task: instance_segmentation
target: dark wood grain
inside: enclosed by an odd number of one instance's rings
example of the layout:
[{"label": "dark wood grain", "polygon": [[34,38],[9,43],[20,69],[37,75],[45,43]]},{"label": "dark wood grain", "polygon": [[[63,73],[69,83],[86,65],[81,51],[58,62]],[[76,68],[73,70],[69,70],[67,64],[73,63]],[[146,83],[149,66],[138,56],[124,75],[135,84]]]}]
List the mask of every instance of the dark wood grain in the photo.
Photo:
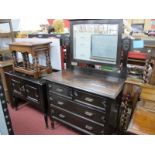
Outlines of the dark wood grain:
[{"label": "dark wood grain", "polygon": [[65,85],[73,87],[79,89],[87,91],[91,93],[94,93],[99,95],[108,97],[114,99],[116,98],[122,89],[124,82],[124,80],[119,78],[109,76],[99,75],[91,73],[88,74],[76,70],[65,70],[63,71],[50,74],[46,77],[44,78],[47,80]]}]

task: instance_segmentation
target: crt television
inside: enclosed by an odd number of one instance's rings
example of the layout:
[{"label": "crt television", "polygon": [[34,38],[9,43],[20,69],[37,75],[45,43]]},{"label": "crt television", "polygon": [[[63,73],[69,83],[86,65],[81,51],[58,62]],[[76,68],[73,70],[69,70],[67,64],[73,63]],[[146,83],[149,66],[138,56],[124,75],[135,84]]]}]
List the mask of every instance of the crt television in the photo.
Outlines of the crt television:
[{"label": "crt television", "polygon": [[104,20],[71,20],[71,40],[70,44],[71,48],[71,61],[74,62],[84,62],[88,64],[102,64],[119,66],[120,62],[121,46],[121,37],[123,25],[123,20],[119,19],[106,19]]}]

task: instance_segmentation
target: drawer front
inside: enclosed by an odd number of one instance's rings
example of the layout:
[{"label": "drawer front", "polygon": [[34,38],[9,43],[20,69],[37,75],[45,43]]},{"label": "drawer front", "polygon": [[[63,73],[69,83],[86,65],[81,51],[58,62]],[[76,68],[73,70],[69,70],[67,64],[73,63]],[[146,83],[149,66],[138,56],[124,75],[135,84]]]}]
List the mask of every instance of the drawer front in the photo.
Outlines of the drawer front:
[{"label": "drawer front", "polygon": [[53,118],[58,119],[56,120],[62,121],[62,122],[67,124],[80,130],[81,129],[85,131],[86,133],[93,134],[104,134],[104,127],[91,122],[84,119],[71,114],[65,111],[55,108],[53,108],[51,113],[52,117]]},{"label": "drawer front", "polygon": [[71,98],[72,94],[72,89],[71,88],[60,84],[54,83],[49,83],[48,85],[48,89],[49,93],[53,93],[53,92],[67,97]]},{"label": "drawer front", "polygon": [[25,84],[25,88],[26,94],[27,99],[33,102],[38,103],[39,103],[39,96],[38,93],[39,95],[38,88],[38,87],[33,84],[29,85],[31,84]]},{"label": "drawer front", "polygon": [[103,124],[106,122],[106,117],[105,113],[107,112],[99,110],[98,110],[90,107],[70,101],[61,97],[59,97],[55,95],[51,95],[49,98],[49,101],[51,108],[53,104],[54,105],[64,109],[73,112],[71,113],[75,113],[81,116],[96,122]]},{"label": "drawer front", "polygon": [[77,90],[74,90],[73,92],[74,100],[79,101],[80,101],[90,104],[94,106],[97,106],[101,108],[106,109],[108,105],[107,102],[107,98],[101,97],[96,95],[90,94],[86,92]]}]

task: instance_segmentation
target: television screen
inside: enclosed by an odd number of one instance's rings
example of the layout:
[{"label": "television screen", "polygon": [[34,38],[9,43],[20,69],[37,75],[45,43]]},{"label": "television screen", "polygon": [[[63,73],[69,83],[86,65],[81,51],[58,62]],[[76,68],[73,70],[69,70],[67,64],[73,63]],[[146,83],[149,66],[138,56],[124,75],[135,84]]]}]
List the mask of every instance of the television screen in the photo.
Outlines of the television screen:
[{"label": "television screen", "polygon": [[144,29],[144,24],[133,24],[131,25],[133,32],[138,33],[143,33]]},{"label": "television screen", "polygon": [[144,47],[144,40],[133,40],[133,49],[143,49]]},{"label": "television screen", "polygon": [[82,60],[91,62],[102,63],[111,64],[115,65],[117,61],[118,40],[118,24],[76,24],[78,25],[73,25],[73,58],[77,60]]}]

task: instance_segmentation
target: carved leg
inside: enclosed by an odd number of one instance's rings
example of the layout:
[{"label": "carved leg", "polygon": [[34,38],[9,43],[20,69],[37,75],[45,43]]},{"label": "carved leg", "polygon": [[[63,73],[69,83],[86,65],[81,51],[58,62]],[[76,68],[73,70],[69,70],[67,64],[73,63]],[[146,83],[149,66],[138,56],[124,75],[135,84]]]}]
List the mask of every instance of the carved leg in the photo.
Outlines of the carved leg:
[{"label": "carved leg", "polygon": [[18,109],[18,100],[14,95],[13,97],[13,103],[15,107],[16,112]]},{"label": "carved leg", "polygon": [[44,114],[44,117],[46,128],[48,128],[48,115],[46,114]]},{"label": "carved leg", "polygon": [[26,63],[28,69],[30,69],[30,64],[29,57],[28,53],[25,53],[26,61],[27,65]]},{"label": "carved leg", "polygon": [[52,117],[50,117],[51,124],[51,128],[54,129],[54,121]]},{"label": "carved leg", "polygon": [[55,111],[51,110],[51,114],[50,118],[51,124],[51,128],[54,129],[54,118],[53,120],[52,116],[54,112]]},{"label": "carved leg", "polygon": [[52,69],[50,59],[49,50],[45,52],[46,60],[46,65],[48,69],[47,68],[47,72],[48,74],[52,72]]},{"label": "carved leg", "polygon": [[23,66],[26,70],[27,66],[26,57],[26,53],[22,53],[23,61]]}]

